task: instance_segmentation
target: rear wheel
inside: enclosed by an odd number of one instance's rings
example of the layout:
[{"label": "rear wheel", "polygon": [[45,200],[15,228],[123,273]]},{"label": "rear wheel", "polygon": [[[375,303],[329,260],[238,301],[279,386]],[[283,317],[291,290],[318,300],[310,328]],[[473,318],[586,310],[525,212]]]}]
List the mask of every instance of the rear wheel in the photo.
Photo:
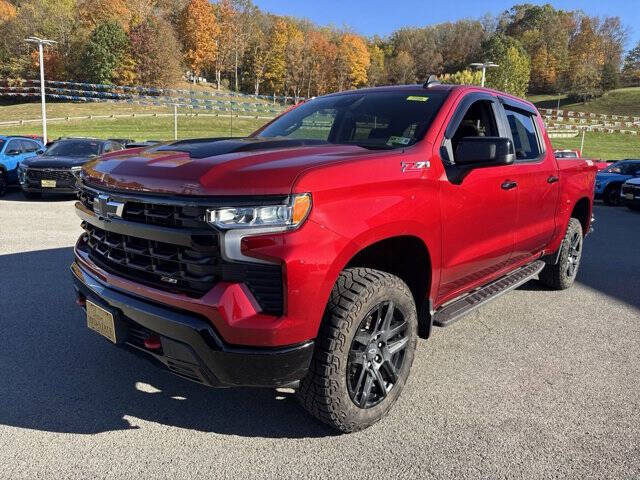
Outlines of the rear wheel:
[{"label": "rear wheel", "polygon": [[387,414],[399,396],[408,377],[414,354],[417,338],[417,316],[415,304],[410,290],[401,279],[385,272],[362,268],[350,268],[341,273],[332,292],[319,335],[316,341],[316,350],[308,373],[301,383],[298,396],[304,408],[321,421],[343,432],[351,432],[363,429],[377,422]]},{"label": "rear wheel", "polygon": [[562,243],[558,261],[555,265],[547,265],[542,271],[539,276],[540,282],[549,287],[555,290],[561,290],[569,288],[573,283],[577,274],[582,256],[583,236],[582,226],[579,220],[571,218],[569,222],[565,236]]},{"label": "rear wheel", "polygon": [[621,198],[620,200],[621,190],[621,185],[609,185],[606,189],[603,195],[603,203],[612,206],[616,206],[620,204]]}]

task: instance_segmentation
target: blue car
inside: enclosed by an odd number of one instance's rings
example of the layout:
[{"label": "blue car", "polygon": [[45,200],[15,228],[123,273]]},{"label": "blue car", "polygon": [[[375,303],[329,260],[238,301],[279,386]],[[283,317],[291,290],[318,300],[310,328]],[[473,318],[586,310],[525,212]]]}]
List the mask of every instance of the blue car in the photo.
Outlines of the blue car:
[{"label": "blue car", "polygon": [[626,159],[614,163],[604,170],[597,173],[595,183],[595,199],[601,199],[607,205],[619,205],[621,201],[621,187],[629,179],[640,176],[640,159]]},{"label": "blue car", "polygon": [[0,135],[0,197],[6,193],[8,185],[14,184],[18,184],[17,168],[22,161],[35,156],[44,151],[45,147],[40,141],[26,137],[16,136],[4,136]]}]

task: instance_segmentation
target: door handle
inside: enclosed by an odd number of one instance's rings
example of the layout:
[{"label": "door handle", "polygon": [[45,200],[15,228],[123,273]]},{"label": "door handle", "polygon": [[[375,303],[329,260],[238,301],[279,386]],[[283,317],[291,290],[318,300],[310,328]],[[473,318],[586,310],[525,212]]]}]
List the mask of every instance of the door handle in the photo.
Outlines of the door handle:
[{"label": "door handle", "polygon": [[559,177],[555,176],[549,176],[547,180],[548,183],[551,184],[559,181]]},{"label": "door handle", "polygon": [[501,188],[505,190],[509,190],[514,188],[517,187],[517,182],[509,180],[506,181],[501,184]]}]

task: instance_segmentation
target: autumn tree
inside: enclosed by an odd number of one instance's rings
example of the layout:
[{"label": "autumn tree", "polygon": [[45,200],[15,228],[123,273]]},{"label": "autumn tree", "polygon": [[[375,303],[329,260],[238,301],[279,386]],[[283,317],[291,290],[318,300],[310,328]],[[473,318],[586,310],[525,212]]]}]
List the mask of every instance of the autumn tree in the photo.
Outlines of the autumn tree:
[{"label": "autumn tree", "polygon": [[368,49],[363,39],[355,34],[347,33],[341,37],[338,49],[337,65],[336,69],[338,89],[340,90],[353,88],[366,85],[367,81],[367,70],[370,64],[370,58]]},{"label": "autumn tree", "polygon": [[392,34],[390,41],[397,56],[398,52],[403,51],[408,53],[412,56],[413,70],[413,75],[418,78],[426,80],[432,74],[436,74],[441,72],[443,67],[443,57],[438,47],[436,33],[434,29],[430,27],[424,28],[403,28],[396,31]]},{"label": "autumn tree", "polygon": [[370,64],[367,73],[368,85],[373,86],[384,84],[386,80],[385,55],[381,47],[374,43],[373,43],[368,46],[370,60]]},{"label": "autumn tree", "polygon": [[2,24],[16,16],[16,7],[11,3],[6,0],[0,0],[0,24]]},{"label": "autumn tree", "polygon": [[116,69],[121,65],[123,60],[128,53],[129,47],[129,41],[127,35],[120,23],[114,20],[110,20],[97,25],[91,34],[84,50],[85,76],[86,80],[91,83],[104,84],[112,84],[116,79]]},{"label": "autumn tree", "polygon": [[389,60],[388,75],[392,83],[399,84],[405,84],[414,83],[416,79],[415,68],[415,62],[411,54],[403,50],[402,50]]},{"label": "autumn tree", "polygon": [[128,30],[132,19],[132,12],[129,8],[127,0],[79,0],[77,4],[78,17],[87,24],[89,29],[94,29],[100,24],[112,21],[118,22],[124,31]]},{"label": "autumn tree", "polygon": [[310,65],[306,56],[306,51],[305,36],[302,30],[292,22],[289,22],[287,27],[287,43],[285,51],[286,71],[286,85],[294,97],[295,102],[300,97],[303,90]]},{"label": "autumn tree", "polygon": [[286,52],[288,36],[288,26],[286,21],[282,19],[278,19],[272,27],[267,44],[268,45],[266,59],[264,78],[268,83],[270,90],[275,93],[282,93],[285,85],[286,68]]},{"label": "autumn tree", "polygon": [[234,43],[236,38],[236,31],[239,26],[237,23],[237,13],[230,0],[220,0],[215,9],[220,34],[216,36],[217,46],[215,60],[215,74],[217,90],[221,88],[222,73],[231,69],[233,62]]},{"label": "autumn tree", "polygon": [[329,92],[333,85],[335,77],[335,70],[338,51],[336,44],[332,42],[327,31],[317,31],[309,33],[310,43],[309,54],[312,61],[310,67],[310,71],[307,88],[307,96],[310,97],[312,90],[317,95],[321,95]]},{"label": "autumn tree", "polygon": [[131,56],[135,64],[135,69],[138,83],[151,86],[164,87],[170,86],[180,80],[181,74],[180,58],[175,54],[180,50],[180,45],[169,22],[163,18],[149,17],[143,22],[129,31],[129,38],[131,49]]},{"label": "autumn tree", "polygon": [[212,68],[217,57],[217,40],[220,32],[213,7],[208,0],[190,0],[182,14],[180,34],[184,48],[184,60],[193,73],[195,83],[195,77],[201,74],[204,69]]},{"label": "autumn tree", "polygon": [[570,53],[567,74],[567,81],[571,95],[584,101],[601,94],[601,77],[602,69],[605,63],[605,56],[602,39],[598,34],[598,18],[583,16],[580,20],[576,31],[572,36],[569,46]]}]

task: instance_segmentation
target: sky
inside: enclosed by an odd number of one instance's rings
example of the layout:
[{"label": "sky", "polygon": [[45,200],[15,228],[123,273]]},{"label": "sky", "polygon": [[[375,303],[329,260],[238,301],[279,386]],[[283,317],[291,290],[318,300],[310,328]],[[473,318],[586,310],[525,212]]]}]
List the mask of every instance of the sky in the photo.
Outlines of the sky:
[{"label": "sky", "polygon": [[551,4],[557,8],[567,10],[581,9],[590,15],[605,16],[619,16],[630,31],[629,41],[626,47],[630,50],[640,39],[640,0],[549,0],[545,1],[527,0],[454,0],[450,1],[404,0],[391,1],[387,0],[253,0],[262,10],[277,14],[306,18],[320,25],[333,25],[337,27],[349,27],[356,32],[366,36],[378,35],[385,36],[397,29],[406,26],[421,26],[466,18],[479,18],[488,13],[496,15],[519,3]]}]

